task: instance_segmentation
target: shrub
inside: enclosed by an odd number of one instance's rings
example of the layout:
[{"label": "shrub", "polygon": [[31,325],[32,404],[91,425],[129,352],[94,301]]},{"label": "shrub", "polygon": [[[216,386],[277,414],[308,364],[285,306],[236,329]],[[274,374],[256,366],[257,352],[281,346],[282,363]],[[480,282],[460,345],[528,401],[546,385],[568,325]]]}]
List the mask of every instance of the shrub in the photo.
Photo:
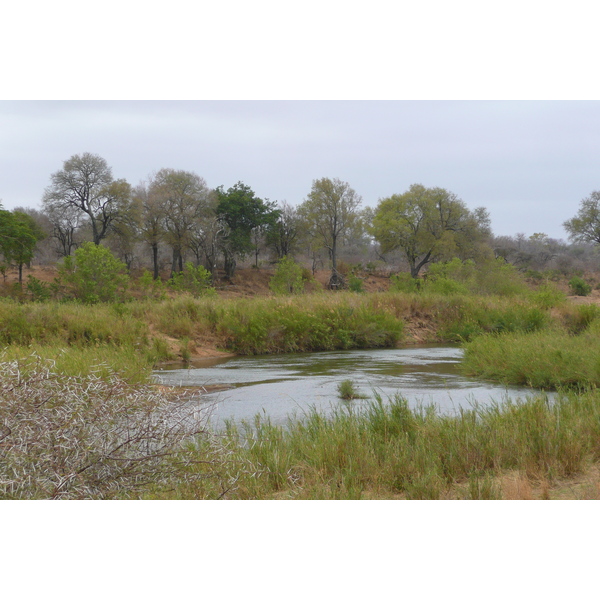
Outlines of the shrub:
[{"label": "shrub", "polygon": [[154,279],[152,273],[145,269],[138,281],[138,285],[144,298],[162,300],[166,299],[165,287],[163,283],[160,279]]},{"label": "shrub", "polygon": [[363,282],[360,278],[353,274],[350,274],[348,280],[348,289],[353,292],[360,293],[364,292]]},{"label": "shrub", "polygon": [[93,374],[80,378],[59,375],[45,363],[31,356],[27,365],[19,361],[1,362],[0,367],[0,499],[102,499],[135,497],[150,486],[152,490],[171,489],[175,483],[194,479],[190,465],[198,456],[182,448],[182,442],[204,432],[208,415],[203,411],[190,411],[183,402],[174,402],[164,393],[149,386],[130,386],[114,375],[103,379]]},{"label": "shrub", "polygon": [[100,302],[112,302],[123,299],[129,280],[126,270],[126,265],[121,261],[115,258],[107,248],[88,241],[75,251],[74,256],[66,256],[63,263],[59,268],[59,281],[70,287],[72,295],[83,302],[89,304]]},{"label": "shrub", "polygon": [[201,265],[195,267],[191,262],[185,263],[183,271],[179,272],[174,272],[169,283],[173,290],[191,293],[194,297],[198,297],[216,294],[214,289],[211,285],[212,275],[206,268]]},{"label": "shrub", "polygon": [[421,284],[421,280],[413,278],[409,273],[399,273],[390,277],[390,290],[395,292],[412,293],[416,293],[420,290]]},{"label": "shrub", "polygon": [[291,257],[284,256],[278,263],[275,273],[269,282],[270,289],[277,295],[296,294],[303,292],[305,283],[304,280],[302,267],[296,263]]},{"label": "shrub", "polygon": [[51,295],[51,289],[49,284],[43,282],[36,278],[31,275],[28,275],[28,281],[26,287],[32,301],[45,301],[50,299]]},{"label": "shrub", "polygon": [[569,281],[569,285],[571,290],[574,295],[581,296],[588,296],[591,292],[593,288],[589,284],[579,277],[575,276]]},{"label": "shrub", "polygon": [[553,284],[547,283],[540,286],[537,291],[531,294],[532,301],[541,308],[546,309],[553,308],[565,302],[566,297],[564,293],[557,288]]}]

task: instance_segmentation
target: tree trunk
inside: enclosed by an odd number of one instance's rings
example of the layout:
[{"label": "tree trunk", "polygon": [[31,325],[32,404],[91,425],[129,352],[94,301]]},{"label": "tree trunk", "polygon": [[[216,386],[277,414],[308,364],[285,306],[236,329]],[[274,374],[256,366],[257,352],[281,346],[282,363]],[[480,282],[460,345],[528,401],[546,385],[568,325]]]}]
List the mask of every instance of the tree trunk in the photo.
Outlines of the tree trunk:
[{"label": "tree trunk", "polygon": [[158,244],[154,243],[152,245],[153,267],[153,279],[156,280],[159,278],[159,274],[158,253]]}]

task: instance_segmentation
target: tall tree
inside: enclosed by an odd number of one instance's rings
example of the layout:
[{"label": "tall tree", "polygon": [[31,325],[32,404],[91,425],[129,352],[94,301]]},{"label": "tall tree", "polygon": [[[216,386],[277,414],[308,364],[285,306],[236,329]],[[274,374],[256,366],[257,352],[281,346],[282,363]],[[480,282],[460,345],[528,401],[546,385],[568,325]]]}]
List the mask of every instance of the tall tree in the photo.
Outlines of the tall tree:
[{"label": "tall tree", "polygon": [[44,191],[43,204],[47,212],[57,208],[70,206],[81,211],[89,222],[92,232],[93,242],[97,245],[106,237],[112,225],[119,220],[131,200],[131,187],[124,179],[114,180],[106,160],[95,154],[85,153],[81,155],[75,155],[63,163],[63,169],[51,175],[51,185]]},{"label": "tall tree", "polygon": [[220,218],[227,226],[222,238],[221,246],[225,261],[225,270],[228,277],[233,277],[236,265],[236,257],[243,257],[250,253],[254,248],[252,237],[252,232],[256,228],[271,224],[275,221],[279,214],[274,203],[257,197],[252,189],[240,181],[226,191],[220,185],[216,190],[218,202],[217,213]]},{"label": "tall tree", "polygon": [[269,226],[266,235],[266,242],[268,246],[274,250],[278,259],[292,255],[297,247],[301,231],[300,220],[296,208],[283,201],[279,210],[279,215],[273,224]]},{"label": "tall tree", "polygon": [[22,269],[24,264],[29,264],[32,260],[37,242],[45,237],[44,233],[31,216],[23,212],[19,211],[10,212],[2,209],[0,204],[0,250],[6,264],[15,263],[18,268],[19,277],[18,279],[20,284],[22,281]]},{"label": "tall tree", "polygon": [[[155,216],[162,212],[163,218],[164,238],[171,247],[173,252],[172,273],[182,271],[183,267],[185,250],[189,245],[195,222],[210,209],[210,197],[211,193],[204,179],[192,172],[170,169],[162,169],[153,176],[148,189],[149,208],[153,208],[151,213]],[[148,219],[152,215],[147,214]]]},{"label": "tall tree", "polygon": [[577,242],[587,242],[596,244],[600,244],[600,191],[593,191],[589,197],[585,198],[581,201],[579,210],[575,217],[564,222],[563,226],[567,232],[571,240]]},{"label": "tall tree", "polygon": [[344,286],[344,279],[338,271],[337,259],[338,255],[338,247],[346,238],[350,236],[354,228],[360,224],[359,209],[362,199],[348,183],[337,179],[322,178],[313,182],[311,191],[304,202],[300,205],[298,212],[308,225],[308,231],[329,253],[332,271],[329,286],[335,289]]},{"label": "tall tree", "polygon": [[485,209],[479,208],[471,212],[456,195],[442,188],[427,188],[419,184],[413,184],[407,192],[380,200],[374,215],[371,230],[374,237],[381,245],[383,252],[402,250],[409,262],[411,277],[416,278],[424,265],[436,260],[458,256],[469,259],[476,250],[479,243],[490,235],[489,226],[489,218]]}]

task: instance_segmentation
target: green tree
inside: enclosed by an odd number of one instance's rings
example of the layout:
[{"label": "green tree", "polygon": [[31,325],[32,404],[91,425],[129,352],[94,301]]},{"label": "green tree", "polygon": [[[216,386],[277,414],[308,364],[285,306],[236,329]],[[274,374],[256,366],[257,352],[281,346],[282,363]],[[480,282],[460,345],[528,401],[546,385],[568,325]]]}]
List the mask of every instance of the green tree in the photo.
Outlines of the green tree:
[{"label": "green tree", "polygon": [[600,244],[600,191],[593,191],[589,196],[581,201],[579,210],[575,217],[564,222],[563,226],[567,232],[571,241]]},{"label": "green tree", "polygon": [[489,217],[485,208],[478,208],[472,211],[454,194],[442,188],[426,188],[419,184],[413,184],[407,192],[380,200],[374,215],[371,231],[384,253],[399,250],[405,254],[410,267],[411,277],[416,278],[423,266],[431,262],[459,256],[464,259],[472,257],[480,250],[479,246],[489,237]]},{"label": "green tree", "polygon": [[115,258],[109,250],[102,246],[98,246],[91,242],[87,242],[75,251],[74,255],[65,257],[63,264],[59,268],[59,279],[71,287],[75,297],[85,303],[91,304],[99,302],[112,302],[123,298],[126,289],[129,282],[126,265],[121,261]]},{"label": "green tree", "polygon": [[236,257],[244,257],[255,249],[256,243],[253,244],[252,233],[257,228],[269,226],[274,223],[279,215],[279,211],[275,207],[275,203],[257,197],[252,189],[241,181],[225,191],[221,185],[216,190],[218,202],[216,211],[221,220],[227,226],[223,233],[221,247],[225,260],[225,270],[228,277],[233,276],[236,265]]},{"label": "green tree", "polygon": [[337,179],[322,178],[313,181],[311,191],[304,202],[300,205],[298,212],[307,225],[307,230],[317,243],[328,250],[331,262],[332,274],[330,280],[330,287],[337,288],[344,286],[343,279],[337,268],[338,247],[345,239],[350,237],[361,223],[359,209],[362,199],[347,183]]},{"label": "green tree", "polygon": [[15,209],[12,214],[14,222],[14,238],[11,249],[10,254],[12,260],[18,267],[18,280],[21,284],[23,279],[22,275],[23,265],[29,265],[33,258],[37,243],[47,236],[32,216],[24,212]]},{"label": "green tree", "polygon": [[111,169],[104,158],[90,153],[73,156],[63,164],[63,169],[51,175],[51,185],[44,191],[43,204],[47,213],[58,212],[67,207],[73,207],[83,214],[91,226],[93,242],[97,245],[107,236],[110,230],[126,212],[131,201],[131,187],[124,179],[114,180]]},{"label": "green tree", "polygon": [[19,274],[19,283],[22,283],[22,268],[24,264],[29,264],[33,258],[34,253],[37,243],[46,236],[33,217],[23,212],[16,210],[12,212],[2,209],[0,204],[0,248],[5,264],[8,265],[13,263],[17,265]]}]

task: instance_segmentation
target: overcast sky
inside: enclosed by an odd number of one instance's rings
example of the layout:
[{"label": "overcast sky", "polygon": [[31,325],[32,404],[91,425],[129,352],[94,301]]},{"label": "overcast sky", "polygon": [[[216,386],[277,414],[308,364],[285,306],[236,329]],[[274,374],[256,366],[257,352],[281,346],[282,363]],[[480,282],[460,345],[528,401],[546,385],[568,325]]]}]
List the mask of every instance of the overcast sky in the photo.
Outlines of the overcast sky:
[{"label": "overcast sky", "polygon": [[296,204],[305,198],[314,179],[325,177],[344,179],[362,196],[364,206],[376,206],[379,199],[406,191],[413,182],[450,189],[471,208],[483,206],[489,210],[495,235],[546,233],[551,237],[567,239],[562,223],[576,213],[580,200],[600,186],[600,101],[344,101],[0,101],[0,198],[7,209],[20,206],[40,208],[42,195],[52,173],[62,168],[63,162],[75,154],[89,152],[101,155],[112,168],[114,177],[137,184],[154,171],[165,167],[194,171],[212,187],[244,181],[261,197]]}]

